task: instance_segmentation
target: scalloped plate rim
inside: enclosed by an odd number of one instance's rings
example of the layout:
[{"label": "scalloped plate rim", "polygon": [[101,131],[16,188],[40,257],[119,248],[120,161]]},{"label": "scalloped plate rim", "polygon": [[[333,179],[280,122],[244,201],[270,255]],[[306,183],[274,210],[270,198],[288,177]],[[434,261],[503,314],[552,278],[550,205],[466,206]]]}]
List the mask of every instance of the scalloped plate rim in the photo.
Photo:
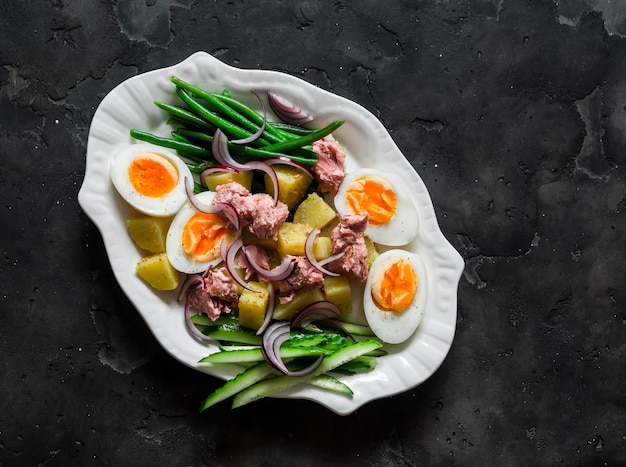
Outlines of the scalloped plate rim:
[{"label": "scalloped plate rim", "polygon": [[[125,80],[106,95],[96,110],[90,128],[88,137],[85,176],[78,195],[79,204],[101,233],[111,266],[119,285],[140,314],[159,343],[170,355],[191,368],[224,379],[235,376],[235,367],[208,367],[197,363],[200,358],[216,350],[215,345],[197,342],[186,332],[182,313],[173,293],[155,293],[134,274],[134,263],[141,255],[125,233],[123,218],[132,212],[114,191],[109,180],[108,161],[114,149],[133,142],[127,132],[130,127],[143,129],[142,122],[158,120],[158,112],[152,104],[152,100],[165,100],[174,93],[166,89],[170,74],[174,74],[191,81],[209,77],[240,95],[253,84],[258,90],[272,88],[295,100],[316,114],[321,125],[340,116],[347,121],[336,134],[337,139],[346,146],[349,159],[348,169],[360,166],[386,168],[379,154],[384,154],[402,169],[399,174],[414,191],[414,200],[420,216],[420,229],[418,238],[406,247],[422,255],[426,261],[429,279],[429,296],[424,318],[418,330],[408,342],[393,348],[388,356],[379,359],[378,367],[370,373],[341,378],[355,391],[351,398],[310,387],[301,387],[276,396],[280,398],[295,398],[311,400],[341,415],[346,415],[371,401],[405,392],[424,382],[441,366],[451,347],[456,330],[457,308],[457,289],[464,266],[463,259],[447,240],[439,228],[430,196],[424,183],[377,118],[367,110],[354,102],[308,83],[297,77],[277,71],[234,68],[205,52],[196,52],[178,64],[146,72]],[[120,115],[119,108],[127,109],[129,115]],[[154,128],[155,133],[164,132],[163,126]]]}]

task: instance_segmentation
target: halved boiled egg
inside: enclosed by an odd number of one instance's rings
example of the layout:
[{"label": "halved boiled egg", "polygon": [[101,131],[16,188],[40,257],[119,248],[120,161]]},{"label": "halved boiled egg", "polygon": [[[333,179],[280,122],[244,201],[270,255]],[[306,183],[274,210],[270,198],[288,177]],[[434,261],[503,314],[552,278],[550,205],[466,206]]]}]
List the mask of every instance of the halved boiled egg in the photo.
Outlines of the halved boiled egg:
[{"label": "halved boiled egg", "polygon": [[[173,267],[181,272],[189,274],[204,272],[211,266],[217,264],[221,261],[220,248],[222,241],[230,242],[234,233],[228,226],[228,219],[218,214],[209,214],[198,211],[188,202],[180,210],[173,219],[168,231],[166,239],[166,252],[169,260]],[[196,195],[197,200],[205,204],[211,204],[215,196],[215,192],[206,191]]]},{"label": "halved boiled egg", "polygon": [[399,246],[407,244],[416,237],[419,226],[419,219],[417,211],[402,182],[398,177],[390,173],[385,173],[372,169],[360,169],[346,175],[334,200],[335,207],[341,215],[369,213],[369,224],[366,232],[373,241],[380,244],[390,246]]},{"label": "halved boiled egg", "polygon": [[174,153],[164,149],[142,144],[133,144],[117,152],[112,159],[110,169],[112,182],[121,196],[133,207],[144,214],[160,217],[174,216],[187,200],[184,183],[185,177],[192,181],[192,175],[186,164]]},{"label": "halved boiled egg", "polygon": [[393,249],[381,253],[372,265],[366,282],[363,300],[365,317],[370,327],[376,336],[384,342],[392,344],[397,344],[405,341],[415,332],[423,317],[427,299],[428,286],[426,268],[423,261],[419,255],[405,250]]}]

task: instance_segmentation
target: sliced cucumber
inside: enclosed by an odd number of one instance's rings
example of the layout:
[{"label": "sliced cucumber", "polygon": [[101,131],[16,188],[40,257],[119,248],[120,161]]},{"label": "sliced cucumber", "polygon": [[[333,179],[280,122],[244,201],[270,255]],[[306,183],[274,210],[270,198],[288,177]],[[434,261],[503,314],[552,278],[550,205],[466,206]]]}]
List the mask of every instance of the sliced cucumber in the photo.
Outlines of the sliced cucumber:
[{"label": "sliced cucumber", "polygon": [[291,376],[280,376],[258,382],[240,392],[234,397],[232,407],[236,408],[270,395],[285,390],[319,375],[324,374],[340,366],[353,359],[361,356],[381,347],[381,343],[372,339],[368,339],[344,347],[327,356],[322,363],[311,375],[295,377]]},{"label": "sliced cucumber", "polygon": [[253,345],[262,345],[262,337],[256,335],[254,331],[239,325],[231,323],[227,324],[211,325],[202,329],[202,333],[211,338],[211,339]]},{"label": "sliced cucumber", "polygon": [[338,373],[347,374],[351,374],[367,372],[372,370],[376,367],[377,363],[376,357],[368,356],[369,354],[356,358],[340,366],[333,371]]},{"label": "sliced cucumber", "polygon": [[333,376],[326,374],[323,374],[316,376],[307,381],[306,383],[323,389],[332,391],[341,394],[349,396],[353,395],[353,392],[350,387]]},{"label": "sliced cucumber", "polygon": [[324,335],[297,335],[292,337],[282,345],[292,347],[311,347],[316,346],[324,341]]},{"label": "sliced cucumber", "polygon": [[[372,337],[374,336],[374,334],[370,327],[366,325],[362,325],[341,321],[340,324],[343,329],[344,330],[355,336]],[[331,322],[327,321],[320,322],[320,324],[323,328],[336,330],[339,328]]]},{"label": "sliced cucumber", "polygon": [[191,316],[190,320],[195,324],[199,326],[214,326],[224,324],[238,324],[238,317],[235,315],[223,315],[219,316],[216,320],[211,320],[207,315],[203,314],[198,314]]},{"label": "sliced cucumber", "polygon": [[[252,349],[226,350],[213,353],[203,358],[198,362],[205,363],[239,363],[259,361],[265,360],[263,354],[260,348],[254,348]],[[280,350],[280,355],[283,360],[304,357],[316,357],[325,353],[324,349],[316,347],[289,347],[283,346]]]},{"label": "sliced cucumber", "polygon": [[228,381],[208,396],[202,403],[199,410],[203,411],[212,406],[234,395],[244,389],[262,380],[275,372],[270,365],[265,362],[261,362],[245,370],[234,378]]}]

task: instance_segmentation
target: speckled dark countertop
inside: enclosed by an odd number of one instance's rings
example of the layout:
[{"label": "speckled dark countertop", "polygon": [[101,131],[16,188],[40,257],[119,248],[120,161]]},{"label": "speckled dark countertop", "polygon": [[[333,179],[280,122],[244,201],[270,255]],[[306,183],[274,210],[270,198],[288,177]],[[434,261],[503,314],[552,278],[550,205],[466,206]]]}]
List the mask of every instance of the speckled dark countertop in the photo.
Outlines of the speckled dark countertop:
[{"label": "speckled dark countertop", "polygon": [[[0,212],[2,259],[0,270],[0,465],[385,465],[623,465],[626,461],[626,288],[624,284],[626,163],[626,8],[619,1],[496,0],[281,2],[117,1],[0,1]],[[158,344],[114,280],[99,232],[76,203],[84,173],[87,134],[95,109],[107,92],[132,75],[177,63],[200,49],[235,67],[281,70],[360,103],[382,121],[429,188],[442,230],[467,262],[459,287],[457,334],[446,361],[426,383],[399,396],[370,403],[344,418],[308,401],[265,400],[232,412],[226,404],[198,415],[198,402],[220,382],[174,361]]]}]

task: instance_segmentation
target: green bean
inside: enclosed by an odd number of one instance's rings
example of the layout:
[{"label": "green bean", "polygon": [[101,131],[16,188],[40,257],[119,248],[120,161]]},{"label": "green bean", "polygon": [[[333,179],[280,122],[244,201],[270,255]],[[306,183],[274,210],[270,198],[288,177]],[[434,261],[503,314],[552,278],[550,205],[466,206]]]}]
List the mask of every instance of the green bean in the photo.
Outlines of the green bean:
[{"label": "green bean", "polygon": [[[255,111],[236,100],[206,91],[179,78],[173,76],[169,79],[177,86],[185,90],[193,96],[197,96],[205,100],[228,119],[252,133],[256,133],[260,129],[264,119]],[[286,140],[277,132],[267,125],[263,135],[267,139],[269,143],[277,143]]]},{"label": "green bean", "polygon": [[[222,95],[214,94],[215,98],[221,101],[233,110],[242,114],[257,124],[258,127],[263,124],[263,118],[259,113],[235,99]],[[266,133],[270,133],[281,140],[290,139],[294,135],[286,135],[281,131],[275,127],[274,123],[270,122],[266,120]]]},{"label": "green bean", "polygon": [[310,158],[287,154],[279,152],[269,151],[265,150],[265,148],[256,148],[245,146],[243,149],[243,153],[251,157],[252,161],[255,158],[270,159],[268,158],[286,157],[296,162],[309,166],[314,165],[317,161],[317,159],[310,159]]},{"label": "green bean", "polygon": [[196,164],[187,164],[188,167],[192,173],[200,174],[207,168],[218,164],[217,163],[216,161],[203,161],[203,162]]},{"label": "green bean", "polygon": [[189,155],[204,157],[212,157],[212,153],[207,149],[188,143],[155,135],[147,132],[131,129],[130,132],[130,136],[136,139],[163,147],[183,152]]},{"label": "green bean", "polygon": [[[206,108],[196,100],[185,90],[183,88],[177,87],[177,93],[181,99],[186,104],[200,117],[213,124],[226,133],[238,139],[246,138],[252,135],[253,133],[246,130]],[[265,146],[270,144],[267,140],[260,138],[251,144]]]},{"label": "green bean", "polygon": [[301,136],[309,134],[315,131],[315,128],[308,128],[296,125],[286,123],[282,122],[271,122],[271,125],[276,129],[280,131],[285,131],[296,136]]},{"label": "green bean", "polygon": [[183,128],[179,128],[172,133],[177,134],[179,138],[184,138],[190,141],[193,140],[210,145],[211,145],[213,140],[213,136],[200,131],[196,131]]},{"label": "green bean", "polygon": [[171,134],[174,139],[180,142],[186,143],[189,144],[195,144],[187,138],[183,136],[178,132],[176,131],[172,131]]},{"label": "green bean", "polygon": [[196,194],[200,193],[204,191],[207,191],[207,187],[205,187],[201,184],[195,181],[194,182],[194,194]]},{"label": "green bean", "polygon": [[174,118],[185,123],[189,123],[193,125],[209,131],[214,132],[216,128],[215,126],[198,117],[188,110],[177,106],[157,101],[153,103],[158,107],[167,112]]},{"label": "green bean", "polygon": [[[229,142],[227,147],[235,154],[242,154],[255,155],[261,158],[286,157],[295,161],[308,165],[312,165],[317,162],[318,155],[313,151],[303,148],[297,148],[293,150],[293,154],[289,153],[265,151],[261,148],[253,148],[249,146],[244,147],[235,145]],[[210,145],[214,137],[201,132],[181,128],[172,133],[177,134],[177,138],[184,138],[191,142],[194,141]]]},{"label": "green bean", "polygon": [[325,127],[293,140],[267,146],[263,148],[268,151],[279,152],[286,152],[298,148],[309,145],[318,140],[330,134],[341,126],[345,122],[342,120],[336,120]]}]

